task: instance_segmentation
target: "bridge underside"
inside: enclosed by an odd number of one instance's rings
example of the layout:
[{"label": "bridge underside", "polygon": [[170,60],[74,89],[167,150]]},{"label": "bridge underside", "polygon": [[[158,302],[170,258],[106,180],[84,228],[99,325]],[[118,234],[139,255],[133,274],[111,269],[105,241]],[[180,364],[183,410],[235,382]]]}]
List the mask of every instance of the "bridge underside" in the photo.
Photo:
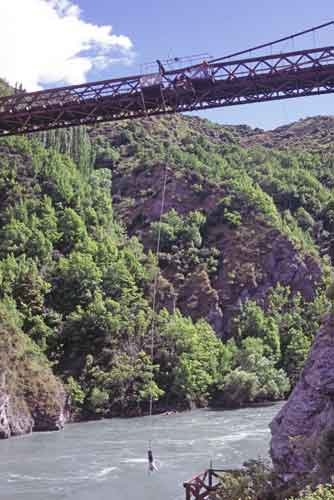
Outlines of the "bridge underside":
[{"label": "bridge underside", "polygon": [[187,76],[187,69],[169,73],[160,77],[157,83],[145,85],[141,76],[118,80],[113,80],[32,93],[23,93],[0,99],[0,137],[5,136],[80,125],[91,125],[97,123],[188,111],[199,110],[307,96],[334,93],[334,47],[277,55],[264,58],[244,60],[212,65],[210,71],[193,73]]}]

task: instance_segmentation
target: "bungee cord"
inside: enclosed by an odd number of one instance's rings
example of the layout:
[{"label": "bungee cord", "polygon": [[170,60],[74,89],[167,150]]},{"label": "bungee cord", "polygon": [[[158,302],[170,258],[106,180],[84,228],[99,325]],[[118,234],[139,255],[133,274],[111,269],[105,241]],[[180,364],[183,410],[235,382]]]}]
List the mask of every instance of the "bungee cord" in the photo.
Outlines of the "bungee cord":
[{"label": "bungee cord", "polygon": [[[151,380],[149,402],[149,413],[151,429],[151,434],[153,429],[153,422],[152,418],[153,414],[153,391],[154,369],[153,358],[154,360],[154,348],[156,324],[157,296],[159,277],[159,261],[161,238],[161,223],[165,205],[165,199],[167,179],[168,172],[167,167],[167,161],[164,170],[164,174],[162,191],[161,204],[159,218],[158,234],[157,236],[156,255],[157,267],[154,280],[153,295],[152,306],[153,314],[151,330],[151,336],[150,353],[152,366],[151,367]],[[152,437],[148,444],[148,460],[149,472],[158,471],[157,467],[155,464],[152,449]]]},{"label": "bungee cord", "polygon": [[272,47],[272,46],[289,40],[293,40],[298,37],[303,36],[309,33],[313,33],[314,37],[316,32],[329,26],[334,25],[334,20],[320,25],[319,25],[297,33],[292,34],[282,38],[253,47],[237,52],[229,54],[225,56],[215,59],[211,59],[207,62],[212,63],[217,63],[221,61],[249,53],[259,50],[263,48]]}]

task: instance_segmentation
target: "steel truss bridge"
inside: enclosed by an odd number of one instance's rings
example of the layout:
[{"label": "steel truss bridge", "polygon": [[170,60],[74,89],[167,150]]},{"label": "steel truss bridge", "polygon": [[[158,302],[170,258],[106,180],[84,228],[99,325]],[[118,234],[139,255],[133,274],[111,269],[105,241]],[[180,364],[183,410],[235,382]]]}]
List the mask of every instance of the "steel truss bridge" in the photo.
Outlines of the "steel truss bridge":
[{"label": "steel truss bridge", "polygon": [[323,47],[264,56],[224,61],[203,62],[197,65],[166,71],[161,67],[160,72],[57,88],[30,93],[19,92],[7,97],[0,98],[0,137],[80,125],[91,125],[104,122],[214,108],[324,94],[334,93],[334,46]]}]

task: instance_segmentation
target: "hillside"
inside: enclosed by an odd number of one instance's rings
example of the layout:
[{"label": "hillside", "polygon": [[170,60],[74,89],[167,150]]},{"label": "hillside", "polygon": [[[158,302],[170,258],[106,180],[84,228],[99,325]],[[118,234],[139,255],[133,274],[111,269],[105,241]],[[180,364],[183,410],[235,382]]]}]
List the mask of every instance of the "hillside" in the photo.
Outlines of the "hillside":
[{"label": "hillside", "polygon": [[[174,117],[109,124],[86,130],[56,131],[28,137],[11,138],[0,140],[0,276],[1,280],[0,317],[5,355],[1,361],[0,410],[0,436],[15,434],[14,406],[25,407],[29,423],[23,430],[60,427],[69,411],[72,418],[83,419],[105,416],[146,414],[150,392],[155,397],[154,411],[211,403],[228,407],[283,398],[295,385],[328,302],[324,292],[328,284],[334,256],[333,229],[333,178],[331,144],[331,118],[314,118],[269,132],[240,127],[219,126],[198,118]],[[154,360],[150,356],[154,281],[158,275]],[[157,262],[155,251],[158,233],[161,237],[161,251]],[[164,214],[159,222],[163,190],[165,194]]]},{"label": "hillside", "polygon": [[[279,332],[282,359],[278,365],[285,368],[293,385],[314,334],[319,325],[320,313],[327,308],[323,293],[330,269],[329,262],[332,258],[331,204],[332,186],[331,154],[326,150],[320,152],[315,130],[319,130],[322,136],[332,134],[329,125],[331,118],[317,117],[286,126],[286,135],[294,138],[288,146],[282,139],[282,128],[271,132],[270,147],[245,143],[245,137],[257,137],[261,132],[244,127],[222,127],[197,118],[175,117],[102,127],[90,133],[93,143],[98,145],[97,166],[107,161],[113,173],[113,202],[115,213],[126,225],[128,232],[139,237],[147,250],[155,248],[159,225],[162,238],[160,265],[162,273],[159,290],[159,302],[171,312],[176,308],[195,321],[204,317],[223,340],[251,335],[261,336],[262,322],[274,322]],[[158,224],[165,173],[166,177],[166,197],[162,224]],[[240,332],[243,315],[250,316],[244,322],[256,322]],[[255,301],[261,309],[251,311]],[[281,144],[281,149],[273,148],[273,144]],[[266,318],[259,319],[264,309]],[[276,305],[270,311],[272,299]],[[287,353],[293,354],[294,362]]]},{"label": "hillside", "polygon": [[334,120],[334,116],[318,116],[300,120],[294,123],[282,126],[270,131],[266,131],[258,129],[253,129],[246,127],[231,127],[240,137],[240,142],[242,146],[251,147],[257,145],[270,148],[289,149],[297,149],[322,153],[333,153],[333,138],[334,134],[333,130]]}]

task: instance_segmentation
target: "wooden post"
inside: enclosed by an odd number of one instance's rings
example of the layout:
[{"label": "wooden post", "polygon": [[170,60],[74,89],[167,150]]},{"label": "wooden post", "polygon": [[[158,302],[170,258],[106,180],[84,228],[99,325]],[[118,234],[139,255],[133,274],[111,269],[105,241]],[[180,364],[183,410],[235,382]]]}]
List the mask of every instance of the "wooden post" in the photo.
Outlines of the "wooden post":
[{"label": "wooden post", "polygon": [[184,486],[186,494],[186,500],[191,500],[191,493],[190,484],[188,483],[184,483]]},{"label": "wooden post", "polygon": [[212,464],[211,462],[210,468],[208,472],[209,481],[208,484],[210,490],[212,487],[212,476],[213,478],[212,474],[213,470],[212,472]]}]

